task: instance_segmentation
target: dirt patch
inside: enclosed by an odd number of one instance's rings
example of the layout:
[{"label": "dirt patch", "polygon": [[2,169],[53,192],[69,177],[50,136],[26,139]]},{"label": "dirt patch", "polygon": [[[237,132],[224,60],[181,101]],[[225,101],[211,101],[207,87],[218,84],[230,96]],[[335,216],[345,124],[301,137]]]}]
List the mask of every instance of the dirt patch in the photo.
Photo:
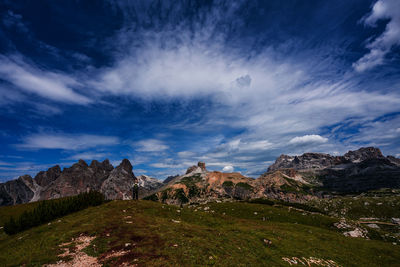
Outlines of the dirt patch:
[{"label": "dirt patch", "polygon": [[[60,247],[64,248],[64,252],[57,256],[64,258],[73,258],[67,261],[61,260],[54,264],[44,265],[50,267],[56,266],[59,267],[80,267],[84,266],[91,267],[99,267],[103,265],[97,262],[97,258],[88,255],[82,251],[85,248],[90,245],[91,241],[96,238],[84,235],[80,235],[79,237],[75,238],[70,242],[61,244]],[[70,247],[73,243],[74,246]]]}]

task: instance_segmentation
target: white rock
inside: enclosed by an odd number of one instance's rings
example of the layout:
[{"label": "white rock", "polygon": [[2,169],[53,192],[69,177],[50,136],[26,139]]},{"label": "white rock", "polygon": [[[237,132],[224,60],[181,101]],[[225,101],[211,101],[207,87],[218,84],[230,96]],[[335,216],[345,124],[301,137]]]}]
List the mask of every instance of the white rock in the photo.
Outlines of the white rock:
[{"label": "white rock", "polygon": [[391,218],[391,221],[396,224],[400,225],[400,218]]},{"label": "white rock", "polygon": [[345,236],[354,237],[365,237],[365,233],[359,228],[358,228],[354,229],[354,230],[343,233]]},{"label": "white rock", "polygon": [[370,224],[367,224],[368,227],[376,229],[380,229],[380,227],[376,224],[372,224],[374,223]]}]

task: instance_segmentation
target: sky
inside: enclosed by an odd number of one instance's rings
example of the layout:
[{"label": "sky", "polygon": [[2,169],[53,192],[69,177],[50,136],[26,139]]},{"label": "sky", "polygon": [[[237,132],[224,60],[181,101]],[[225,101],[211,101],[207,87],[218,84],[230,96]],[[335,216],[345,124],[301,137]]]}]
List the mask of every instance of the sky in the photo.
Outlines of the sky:
[{"label": "sky", "polygon": [[0,7],[0,181],[6,181],[24,174],[33,175],[54,165],[68,167],[81,158],[87,161],[108,159],[116,167],[124,157],[131,161],[135,175],[144,174],[161,179],[184,172],[191,165],[204,160],[208,169],[228,172],[237,171],[251,177],[259,177],[280,154],[294,155],[309,152],[321,152],[336,155],[365,146],[379,147],[385,155],[400,156],[400,0],[369,0],[205,1],[44,1],[2,0]]}]

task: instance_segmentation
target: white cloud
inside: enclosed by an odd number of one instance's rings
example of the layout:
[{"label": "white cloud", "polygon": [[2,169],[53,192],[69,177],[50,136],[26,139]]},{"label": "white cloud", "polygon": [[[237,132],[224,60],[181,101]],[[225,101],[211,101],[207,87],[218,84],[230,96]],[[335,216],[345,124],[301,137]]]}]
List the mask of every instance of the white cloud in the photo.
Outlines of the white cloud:
[{"label": "white cloud", "polygon": [[374,5],[370,14],[362,19],[366,26],[376,26],[376,21],[387,19],[391,20],[387,24],[384,32],[366,46],[370,51],[356,62],[353,66],[357,72],[362,72],[384,63],[385,56],[391,51],[392,47],[400,45],[400,1],[396,0],[378,0]]},{"label": "white cloud", "polygon": [[69,156],[67,159],[75,159],[92,160],[96,159],[97,160],[103,160],[107,158],[108,154],[103,152],[82,152],[84,153],[80,153]]},{"label": "white cloud", "polygon": [[134,146],[137,147],[136,150],[136,151],[145,152],[158,152],[167,150],[170,147],[161,141],[156,139],[145,139],[147,140],[142,140],[135,143],[134,142]]},{"label": "white cloud", "polygon": [[297,145],[298,144],[311,144],[320,143],[324,143],[328,142],[328,139],[319,135],[305,135],[303,136],[295,137],[290,140],[289,143]]},{"label": "white cloud", "polygon": [[222,172],[232,173],[234,171],[234,167],[230,165],[225,166],[222,170]]},{"label": "white cloud", "polygon": [[52,149],[75,150],[80,150],[95,147],[106,146],[110,146],[119,144],[119,138],[112,136],[105,136],[82,134],[33,134],[23,138],[23,143],[15,145],[18,149]]},{"label": "white cloud", "polygon": [[195,156],[195,153],[191,151],[181,151],[177,153],[178,155],[178,157],[182,158],[186,158]]},{"label": "white cloud", "polygon": [[3,56],[0,56],[0,73],[4,79],[26,92],[33,93],[45,98],[60,102],[64,102],[78,104],[87,104],[91,102],[89,98],[75,92],[72,88],[80,85],[75,79],[65,75],[53,72],[45,71],[28,64],[17,58],[13,61]]}]

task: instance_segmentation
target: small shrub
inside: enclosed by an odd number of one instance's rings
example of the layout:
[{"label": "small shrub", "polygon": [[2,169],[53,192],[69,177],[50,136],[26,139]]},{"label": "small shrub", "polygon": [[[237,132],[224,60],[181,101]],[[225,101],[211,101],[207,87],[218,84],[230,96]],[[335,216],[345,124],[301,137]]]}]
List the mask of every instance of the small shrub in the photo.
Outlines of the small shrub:
[{"label": "small shrub", "polygon": [[157,195],[155,194],[151,194],[153,195],[148,196],[142,199],[146,200],[153,201],[157,202],[159,200]]},{"label": "small shrub", "polygon": [[249,203],[260,204],[264,204],[272,206],[276,203],[275,202],[271,200],[263,198],[259,198],[255,199],[249,200]]},{"label": "small shrub", "polygon": [[189,200],[186,196],[184,191],[181,187],[180,189],[175,190],[175,198],[179,200],[182,204],[188,203],[189,201]]},{"label": "small shrub", "polygon": [[253,187],[247,183],[241,182],[240,182],[236,184],[236,187],[241,187],[247,190],[252,190]]},{"label": "small shrub", "polygon": [[200,195],[200,191],[198,187],[195,185],[189,187],[189,191],[188,194],[189,198],[194,197],[196,197]]},{"label": "small shrub", "polygon": [[171,189],[167,189],[167,190],[162,191],[161,196],[161,200],[163,203],[169,198],[168,193],[170,190]]},{"label": "small shrub", "polygon": [[227,187],[233,187],[234,185],[235,184],[231,181],[225,181],[222,185],[222,186]]}]

